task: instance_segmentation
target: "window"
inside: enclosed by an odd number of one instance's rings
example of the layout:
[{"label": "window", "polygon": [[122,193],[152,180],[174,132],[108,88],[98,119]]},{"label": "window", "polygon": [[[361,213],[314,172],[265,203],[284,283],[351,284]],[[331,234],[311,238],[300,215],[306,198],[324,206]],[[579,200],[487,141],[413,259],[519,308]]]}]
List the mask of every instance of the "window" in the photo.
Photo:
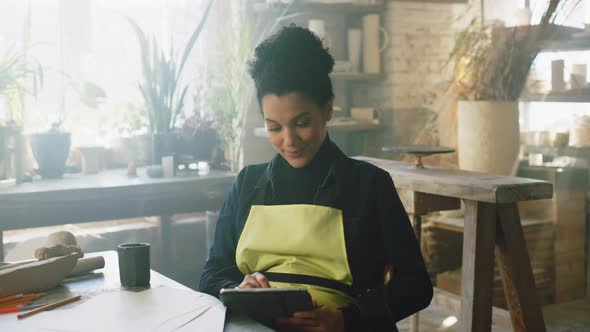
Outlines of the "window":
[{"label": "window", "polygon": [[[107,146],[114,137],[141,130],[137,127],[131,128],[123,120],[127,116],[140,116],[136,110],[142,106],[141,96],[136,83],[141,77],[139,48],[135,35],[125,17],[132,17],[148,34],[153,34],[164,49],[169,49],[173,44],[177,55],[181,53],[186,40],[197,24],[207,4],[207,0],[96,0],[5,0],[0,3],[0,12],[3,18],[0,22],[0,53],[8,48],[21,45],[24,32],[23,25],[28,9],[31,14],[31,45],[30,54],[40,62],[44,69],[44,85],[37,98],[27,98],[24,120],[25,131],[32,132],[48,129],[51,123],[63,119],[63,127],[72,133],[72,141],[74,146],[93,145]],[[86,82],[91,82],[105,90],[107,97],[104,103],[94,109],[84,106],[80,101],[80,95],[77,91]],[[187,83],[195,78],[195,72],[206,52],[203,42],[205,36],[201,34],[183,74]],[[188,88],[185,111],[190,111],[194,89]],[[7,115],[0,105],[0,118]]]}]

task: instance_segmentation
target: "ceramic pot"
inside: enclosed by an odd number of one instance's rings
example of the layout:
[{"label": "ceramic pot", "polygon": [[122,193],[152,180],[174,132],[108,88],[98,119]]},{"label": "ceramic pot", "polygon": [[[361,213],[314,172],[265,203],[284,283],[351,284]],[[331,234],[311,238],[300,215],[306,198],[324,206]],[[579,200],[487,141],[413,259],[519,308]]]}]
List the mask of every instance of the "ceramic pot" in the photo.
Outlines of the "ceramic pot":
[{"label": "ceramic pot", "polygon": [[66,162],[69,154],[71,142],[70,133],[52,131],[40,133],[30,135],[29,138],[30,143],[33,154],[38,166],[38,171],[42,178],[61,178],[65,171]]},{"label": "ceramic pot", "polygon": [[519,132],[519,117],[518,102],[502,101],[460,101],[458,105],[458,147],[459,167],[462,169],[499,175],[514,175],[517,169],[520,137]]}]

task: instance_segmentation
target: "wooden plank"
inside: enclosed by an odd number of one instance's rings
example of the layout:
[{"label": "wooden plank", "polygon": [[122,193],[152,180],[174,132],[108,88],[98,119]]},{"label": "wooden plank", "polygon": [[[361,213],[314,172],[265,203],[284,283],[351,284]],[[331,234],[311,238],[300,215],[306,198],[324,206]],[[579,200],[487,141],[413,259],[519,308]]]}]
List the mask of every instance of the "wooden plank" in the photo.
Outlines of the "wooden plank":
[{"label": "wooden plank", "polygon": [[551,183],[545,181],[480,173],[461,170],[429,166],[423,169],[417,169],[411,164],[402,162],[361,156],[353,158],[371,163],[389,172],[398,188],[406,190],[492,203],[509,203],[529,200],[551,198],[553,187]]},{"label": "wooden plank", "polygon": [[463,260],[461,282],[461,331],[491,331],[492,298],[493,294],[494,248],[494,237],[490,235],[496,233],[496,210],[494,204],[465,200],[465,221],[463,243]]},{"label": "wooden plank", "polygon": [[423,215],[430,212],[436,211],[453,210],[458,209],[461,207],[459,199],[445,196],[402,190],[398,190],[398,193],[404,207],[408,213],[412,214]]},{"label": "wooden plank", "polygon": [[498,227],[496,239],[497,248],[496,253],[498,263],[503,278],[504,290],[513,325],[515,331],[542,332],[546,330],[544,321],[537,297],[530,261],[516,204],[500,204],[497,208],[497,217]]},{"label": "wooden plank", "polygon": [[[553,225],[551,220],[546,219],[526,218],[521,220],[521,224],[526,230],[526,234],[534,234],[541,233],[545,235],[551,235],[554,233],[553,229]],[[451,230],[458,230],[462,232],[464,225],[464,219],[461,217],[450,217],[440,214],[442,215],[436,215],[428,216],[427,221],[434,224],[437,227],[449,226]]]},{"label": "wooden plank", "polygon": [[279,14],[283,12],[291,14],[295,13],[302,14],[306,13],[315,14],[330,14],[334,15],[349,14],[357,14],[380,13],[385,10],[384,4],[362,4],[342,3],[332,4],[315,2],[308,3],[300,2],[302,3],[286,4],[280,3],[276,4],[258,3],[253,6],[254,11],[260,13],[266,13]]}]

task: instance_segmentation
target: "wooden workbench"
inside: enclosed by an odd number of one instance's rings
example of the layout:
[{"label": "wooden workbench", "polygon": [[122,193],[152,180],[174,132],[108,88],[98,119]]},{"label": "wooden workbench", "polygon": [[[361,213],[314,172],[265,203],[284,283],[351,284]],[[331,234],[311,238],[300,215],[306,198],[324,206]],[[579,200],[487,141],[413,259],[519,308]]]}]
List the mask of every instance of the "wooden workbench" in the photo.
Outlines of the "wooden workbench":
[{"label": "wooden workbench", "polygon": [[501,270],[506,298],[510,312],[514,331],[528,331],[541,332],[546,330],[543,316],[536,295],[530,260],[527,250],[519,215],[517,203],[522,201],[551,198],[553,189],[552,184],[544,181],[513,177],[501,176],[428,166],[423,169],[417,169],[412,164],[366,157],[356,157],[356,159],[367,161],[389,172],[398,190],[462,199],[465,206],[461,290],[461,331],[491,331],[494,259],[494,246],[496,250],[496,258]]},{"label": "wooden workbench", "polygon": [[160,216],[161,224],[160,234],[165,256],[169,253],[171,216],[175,214],[220,209],[226,194],[235,179],[235,173],[212,170],[208,174],[166,178],[151,178],[146,176],[144,170],[140,169],[138,177],[128,177],[125,169],[113,169],[90,175],[67,175],[61,179],[41,180],[0,188],[0,261],[3,261],[3,250],[2,231],[27,228],[149,216]]}]

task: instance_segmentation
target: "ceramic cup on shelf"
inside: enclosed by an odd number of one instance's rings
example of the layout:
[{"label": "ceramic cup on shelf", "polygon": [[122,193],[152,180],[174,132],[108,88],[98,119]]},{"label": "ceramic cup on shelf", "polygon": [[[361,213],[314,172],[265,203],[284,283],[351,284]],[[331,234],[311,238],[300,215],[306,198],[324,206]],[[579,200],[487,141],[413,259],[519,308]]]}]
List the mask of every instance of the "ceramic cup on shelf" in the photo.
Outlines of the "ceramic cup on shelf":
[{"label": "ceramic cup on shelf", "polygon": [[570,85],[572,89],[576,89],[583,88],[586,86],[587,80],[587,65],[585,64],[572,64],[570,72]]},{"label": "ceramic cup on shelf", "polygon": [[553,60],[551,63],[551,90],[554,92],[560,92],[565,90],[564,71],[564,60]]},{"label": "ceramic cup on shelf", "polygon": [[101,170],[103,162],[104,148],[99,146],[90,146],[86,147],[78,147],[81,155],[81,168],[83,174],[93,174],[97,173]]},{"label": "ceramic cup on shelf", "polygon": [[360,65],[362,46],[362,31],[359,29],[349,29],[347,38],[348,54],[349,59],[351,66],[351,72],[360,72]]},{"label": "ceramic cup on shelf", "polygon": [[[379,14],[369,14],[362,17],[362,27],[363,33],[362,37],[363,49],[363,71],[366,73],[381,73],[381,54],[387,47],[389,43],[389,37],[387,31],[381,27]],[[380,34],[383,33],[383,42],[380,46]]]}]

